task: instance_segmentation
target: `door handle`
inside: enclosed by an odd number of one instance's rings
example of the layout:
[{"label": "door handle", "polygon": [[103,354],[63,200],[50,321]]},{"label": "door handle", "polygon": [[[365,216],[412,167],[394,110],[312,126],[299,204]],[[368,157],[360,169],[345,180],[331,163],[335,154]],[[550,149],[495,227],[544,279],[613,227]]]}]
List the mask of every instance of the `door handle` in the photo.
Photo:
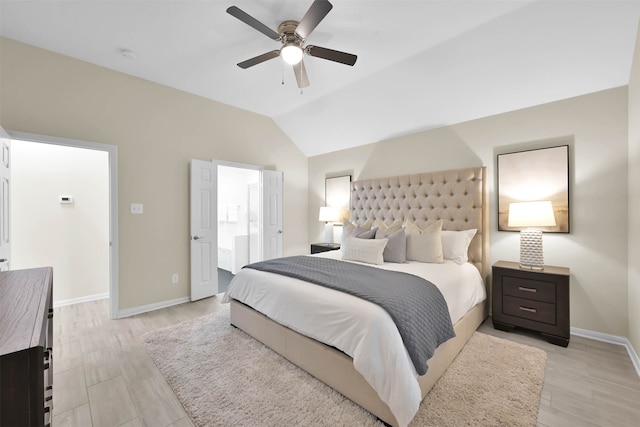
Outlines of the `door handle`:
[{"label": "door handle", "polygon": [[204,236],[192,236],[192,240],[199,240],[204,238]]},{"label": "door handle", "polygon": [[8,261],[9,260],[5,258],[1,258],[3,259],[0,259],[0,263],[3,263]]},{"label": "door handle", "polygon": [[282,234],[284,232],[282,230],[278,230],[278,234]]}]

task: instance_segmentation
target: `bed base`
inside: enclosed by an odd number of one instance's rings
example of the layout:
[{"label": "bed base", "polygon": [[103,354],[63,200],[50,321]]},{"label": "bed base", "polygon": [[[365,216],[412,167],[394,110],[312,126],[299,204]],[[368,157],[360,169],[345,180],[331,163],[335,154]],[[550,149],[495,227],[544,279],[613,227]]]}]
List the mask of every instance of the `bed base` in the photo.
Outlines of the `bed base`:
[{"label": "bed base", "polygon": [[[389,425],[398,426],[397,422],[389,408],[378,396],[371,386],[353,366],[352,358],[340,351],[294,331],[272,320],[242,303],[232,299],[230,307],[231,324],[237,327],[272,349],[293,363],[364,408]],[[423,399],[443,374],[469,339],[487,316],[486,300],[473,308],[453,326],[457,336],[438,347],[434,355],[428,362],[429,370],[425,375],[418,377]]]}]

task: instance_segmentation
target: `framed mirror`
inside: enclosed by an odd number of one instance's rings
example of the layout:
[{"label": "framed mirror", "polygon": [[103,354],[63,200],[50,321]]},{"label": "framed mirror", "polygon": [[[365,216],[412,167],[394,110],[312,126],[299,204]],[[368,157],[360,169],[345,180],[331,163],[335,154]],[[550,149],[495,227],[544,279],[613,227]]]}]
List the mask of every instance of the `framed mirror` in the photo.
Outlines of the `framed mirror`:
[{"label": "framed mirror", "polygon": [[569,145],[552,147],[497,155],[498,183],[497,187],[498,201],[498,231],[520,231],[520,227],[508,227],[509,204],[516,202],[541,201],[551,201],[556,222],[556,226],[550,227],[539,227],[544,232],[570,233],[569,179]]},{"label": "framed mirror", "polygon": [[325,206],[348,210],[350,207],[350,191],[351,175],[347,175],[343,176],[331,177],[325,179]]}]

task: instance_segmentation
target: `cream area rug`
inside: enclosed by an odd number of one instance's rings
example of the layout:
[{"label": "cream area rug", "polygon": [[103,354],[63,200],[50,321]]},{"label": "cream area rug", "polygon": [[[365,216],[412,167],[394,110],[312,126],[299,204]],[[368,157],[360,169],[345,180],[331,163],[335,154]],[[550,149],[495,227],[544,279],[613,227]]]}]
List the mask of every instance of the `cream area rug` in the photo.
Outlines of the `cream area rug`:
[{"label": "cream area rug", "polygon": [[[383,426],[381,422],[371,414],[243,332],[230,325],[228,308],[197,319],[144,334],[142,338],[149,353],[196,426]],[[471,339],[422,403],[410,426],[535,426],[546,363],[546,353],[542,350],[476,332]]]}]

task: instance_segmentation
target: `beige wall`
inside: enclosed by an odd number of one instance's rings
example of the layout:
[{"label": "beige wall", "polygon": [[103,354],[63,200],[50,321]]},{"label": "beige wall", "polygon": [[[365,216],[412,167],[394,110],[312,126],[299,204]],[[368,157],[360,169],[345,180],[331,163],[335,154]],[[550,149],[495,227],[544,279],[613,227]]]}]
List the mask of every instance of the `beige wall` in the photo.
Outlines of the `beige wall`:
[{"label": "beige wall", "polygon": [[519,234],[497,231],[496,195],[494,190],[496,155],[500,153],[569,143],[571,155],[571,234],[545,234],[545,263],[571,268],[571,326],[622,336],[628,336],[627,293],[627,141],[628,137],[627,86],[610,90],[410,135],[343,151],[309,158],[309,236],[312,241],[322,241],[323,226],[317,220],[317,213],[324,197],[324,177],[348,172],[358,179],[480,165],[487,165],[490,174],[491,228],[491,262],[502,260],[518,261],[519,256]]},{"label": "beige wall", "polygon": [[[135,307],[189,296],[188,161],[193,158],[207,160],[211,158],[266,166],[284,172],[284,251],[286,255],[308,252],[306,216],[299,214],[300,206],[307,206],[307,160],[275,124],[268,118],[67,57],[10,40],[0,38],[0,123],[5,129],[110,144],[118,146],[119,172],[119,309]],[[144,215],[129,215],[129,205],[134,202],[144,203]],[[178,285],[171,284],[171,273],[178,273],[181,279]]]},{"label": "beige wall", "polygon": [[629,225],[628,229],[629,239],[629,288],[628,292],[629,338],[636,352],[640,356],[640,214],[640,88],[640,26],[639,26],[629,86],[629,104],[628,108],[629,126],[629,151],[628,155],[629,169]]},{"label": "beige wall", "polygon": [[[108,153],[99,151],[13,140],[11,150],[11,221],[10,228],[12,269],[17,269],[52,266],[55,272],[54,303],[67,300],[84,298],[109,292],[109,171]],[[71,195],[74,199],[74,204],[60,204],[59,195]]]}]

